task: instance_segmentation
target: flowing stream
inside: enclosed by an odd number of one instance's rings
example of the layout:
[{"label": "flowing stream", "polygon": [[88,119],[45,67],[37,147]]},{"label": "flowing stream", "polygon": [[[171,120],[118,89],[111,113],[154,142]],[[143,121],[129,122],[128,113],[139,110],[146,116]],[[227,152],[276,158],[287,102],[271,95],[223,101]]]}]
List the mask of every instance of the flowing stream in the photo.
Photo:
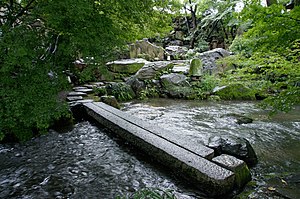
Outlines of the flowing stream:
[{"label": "flowing stream", "polygon": [[[165,168],[155,163],[131,146],[115,137],[105,129],[88,122],[80,122],[72,129],[64,133],[51,130],[48,134],[32,140],[23,144],[0,145],[0,198],[101,198],[108,199],[120,196],[129,196],[136,191],[145,188],[158,188],[164,190],[172,190],[178,199],[205,198],[200,192]],[[267,113],[259,109],[251,102],[208,102],[156,99],[147,101],[126,103],[123,110],[136,116],[154,123],[175,133],[179,133],[192,139],[196,139],[203,143],[211,136],[221,136],[231,135],[245,138],[249,140],[258,155],[259,161],[258,165],[251,169],[253,180],[245,189],[243,193],[251,193],[249,198],[300,198],[300,118],[299,107],[288,114],[281,114],[269,119]],[[221,117],[230,113],[244,114],[254,119],[254,123],[238,125],[232,118]]]}]

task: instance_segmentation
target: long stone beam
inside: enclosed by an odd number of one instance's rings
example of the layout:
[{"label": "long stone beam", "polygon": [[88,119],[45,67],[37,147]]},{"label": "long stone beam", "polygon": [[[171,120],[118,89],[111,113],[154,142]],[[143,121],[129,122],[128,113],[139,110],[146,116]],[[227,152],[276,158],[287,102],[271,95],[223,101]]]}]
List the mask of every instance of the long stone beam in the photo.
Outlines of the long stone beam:
[{"label": "long stone beam", "polygon": [[[180,173],[185,178],[192,182],[200,189],[210,196],[214,196],[223,195],[231,191],[235,185],[235,174],[231,171],[216,164],[187,148],[181,146],[177,143],[170,141],[166,138],[156,134],[158,132],[152,132],[153,129],[150,128],[142,122],[126,113],[122,113],[118,110],[107,106],[102,103],[85,103],[83,105],[87,114],[98,122],[135,146],[154,158],[161,163]],[[131,120],[138,121],[136,124]]]},{"label": "long stone beam", "polygon": [[148,131],[154,134],[167,140],[172,143],[181,147],[189,151],[207,159],[212,159],[214,156],[214,150],[201,144],[194,139],[188,139],[188,140],[179,135],[181,133],[175,133],[159,127],[159,126],[153,124],[136,117],[135,117],[124,112],[114,108],[104,103],[100,102],[95,102],[94,104],[99,107],[105,110],[114,114],[119,117]]}]

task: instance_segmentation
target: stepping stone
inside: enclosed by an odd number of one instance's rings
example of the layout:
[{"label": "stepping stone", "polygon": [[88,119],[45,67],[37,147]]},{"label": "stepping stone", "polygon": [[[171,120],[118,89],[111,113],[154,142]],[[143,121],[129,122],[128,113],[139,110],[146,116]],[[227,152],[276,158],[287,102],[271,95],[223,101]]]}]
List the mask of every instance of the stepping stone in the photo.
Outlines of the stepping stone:
[{"label": "stepping stone", "polygon": [[87,84],[89,85],[85,85],[88,89],[92,89],[97,87],[97,85],[93,84]]},{"label": "stepping stone", "polygon": [[[86,111],[86,113],[97,121],[102,125],[110,129],[114,133],[115,133],[135,146],[140,150],[146,153],[154,158],[159,162],[172,169],[190,182],[195,183],[195,185],[206,193],[211,196],[223,195],[229,192],[234,188],[235,176],[233,172],[214,163],[173,141],[159,135],[152,131],[153,129],[147,127],[151,127],[138,124],[128,119],[132,116],[125,113],[121,115],[119,110],[113,108],[107,109],[108,106],[103,103],[85,103],[83,106]],[[79,111],[82,115],[82,110]],[[165,129],[159,129],[163,131]]]},{"label": "stepping stone", "polygon": [[77,89],[76,92],[80,92],[87,93],[88,94],[93,93],[93,89],[86,88],[84,89]]},{"label": "stepping stone", "polygon": [[189,71],[189,67],[185,66],[174,66],[172,70],[173,73],[181,73],[188,74]]},{"label": "stepping stone", "polygon": [[95,101],[91,99],[84,99],[86,100],[81,100],[75,101],[78,103],[90,103]]},{"label": "stepping stone", "polygon": [[70,96],[87,96],[87,94],[83,92],[71,92],[67,95]]},{"label": "stepping stone", "polygon": [[76,91],[82,89],[87,89],[87,87],[81,86],[77,87],[73,87],[73,90]]},{"label": "stepping stone", "polygon": [[74,101],[83,100],[83,97],[81,96],[69,96],[71,97],[67,97],[67,101],[71,101],[69,102]]}]

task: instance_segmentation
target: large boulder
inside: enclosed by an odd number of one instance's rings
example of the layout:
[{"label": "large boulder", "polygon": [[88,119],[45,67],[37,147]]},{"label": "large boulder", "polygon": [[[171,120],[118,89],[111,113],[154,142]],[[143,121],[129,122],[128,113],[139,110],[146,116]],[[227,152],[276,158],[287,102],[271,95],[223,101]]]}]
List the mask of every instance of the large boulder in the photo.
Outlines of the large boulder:
[{"label": "large boulder", "polygon": [[203,71],[211,74],[217,72],[218,68],[217,67],[216,60],[229,56],[231,53],[228,51],[224,49],[220,48],[217,48],[215,49],[201,53],[197,53],[195,56],[195,58],[198,58],[202,60],[203,67]]},{"label": "large boulder", "polygon": [[226,154],[231,155],[246,162],[249,167],[253,166],[258,163],[257,162],[257,157],[255,152],[253,148],[247,139],[229,136],[225,138],[223,138],[216,136],[212,136],[214,137],[210,137],[206,145],[207,146],[215,150],[215,155]]},{"label": "large boulder", "polygon": [[255,92],[246,86],[240,83],[233,83],[226,86],[218,87],[214,88],[213,91],[214,94],[219,96],[222,100],[255,100],[256,98],[255,96]]},{"label": "large boulder", "polygon": [[182,99],[193,99],[197,96],[187,80],[187,78],[185,75],[176,73],[172,73],[164,75],[163,75],[160,77],[160,81],[162,86],[162,93],[163,93],[169,97],[171,98]]},{"label": "large boulder", "polygon": [[143,80],[154,79],[157,75],[158,74],[162,71],[167,69],[173,66],[173,65],[171,62],[167,61],[158,61],[156,62],[149,62],[144,65],[136,74],[135,77],[136,77],[141,80]]},{"label": "large boulder", "polygon": [[186,57],[186,55],[188,51],[189,50],[185,47],[177,45],[172,45],[174,46],[167,46],[166,48],[167,56],[169,56],[173,61],[173,59],[176,60],[185,59]]},{"label": "large boulder", "polygon": [[136,41],[136,43],[129,45],[130,49],[130,58],[138,58],[142,57],[147,59],[149,61],[160,60],[164,60],[164,54],[165,52],[163,48],[159,46],[157,46],[151,43],[146,39],[142,39],[144,40]]},{"label": "large boulder", "polygon": [[167,88],[175,86],[190,86],[189,82],[187,81],[187,77],[185,75],[176,73],[169,73],[171,74],[166,74],[161,76],[160,79],[161,83],[164,88]]},{"label": "large boulder", "polygon": [[126,82],[126,84],[130,85],[133,90],[136,94],[140,92],[146,88],[146,85],[144,81],[139,80],[136,76],[133,76],[129,78]]},{"label": "large boulder", "polygon": [[125,59],[123,60],[119,60],[111,62],[108,62],[106,65],[109,71],[116,73],[134,74],[145,65],[146,62],[147,64],[147,61],[143,59]]}]

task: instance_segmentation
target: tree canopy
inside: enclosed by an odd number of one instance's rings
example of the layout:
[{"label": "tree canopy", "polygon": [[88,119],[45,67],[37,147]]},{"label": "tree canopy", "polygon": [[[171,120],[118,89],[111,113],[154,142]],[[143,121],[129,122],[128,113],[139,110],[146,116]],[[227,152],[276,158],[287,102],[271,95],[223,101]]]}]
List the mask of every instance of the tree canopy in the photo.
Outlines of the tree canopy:
[{"label": "tree canopy", "polygon": [[109,60],[116,48],[135,39],[152,35],[158,32],[168,31],[170,19],[167,12],[162,10],[168,6],[170,2],[147,0],[142,1],[136,0],[108,0],[104,1],[84,0],[5,0],[0,3],[0,89],[0,141],[6,134],[21,140],[26,140],[34,134],[38,134],[45,131],[52,122],[68,114],[68,109],[66,105],[60,98],[58,93],[67,88],[66,79],[63,72],[73,66],[72,62],[81,57],[94,57],[97,61],[102,62]]}]

